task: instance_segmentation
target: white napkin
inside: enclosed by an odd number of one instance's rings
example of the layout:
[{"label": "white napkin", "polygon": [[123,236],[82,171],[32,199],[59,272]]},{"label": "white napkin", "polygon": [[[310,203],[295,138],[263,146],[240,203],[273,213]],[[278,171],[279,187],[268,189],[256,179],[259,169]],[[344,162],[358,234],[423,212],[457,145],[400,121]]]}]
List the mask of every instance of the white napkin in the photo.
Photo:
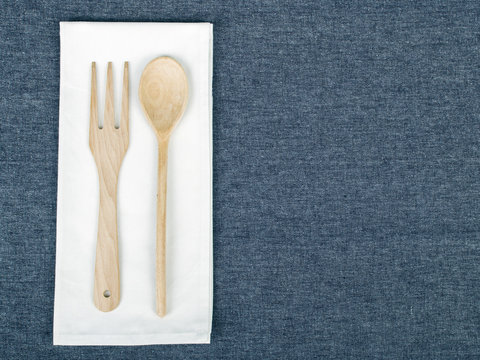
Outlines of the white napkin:
[{"label": "white napkin", "polygon": [[[60,27],[61,49],[58,179],[56,273],[53,341],[55,345],[120,345],[210,343],[212,309],[212,150],[211,131],[212,25],[205,23],[109,23],[61,22]],[[98,200],[98,174],[88,145],[91,61],[96,61],[99,114],[103,118],[107,61],[113,61],[116,118],[120,116],[120,102],[124,60],[129,62],[130,78],[130,143],[120,171],[118,189],[118,219],[121,295],[119,307],[106,314],[96,309],[93,302],[94,265],[97,234]],[[155,314],[155,270],[157,145],[154,133],[142,112],[138,97],[139,79],[146,64],[157,56],[174,57],[185,69],[189,83],[189,100],[185,113],[173,133],[169,145],[167,200],[167,315],[162,319]]]}]

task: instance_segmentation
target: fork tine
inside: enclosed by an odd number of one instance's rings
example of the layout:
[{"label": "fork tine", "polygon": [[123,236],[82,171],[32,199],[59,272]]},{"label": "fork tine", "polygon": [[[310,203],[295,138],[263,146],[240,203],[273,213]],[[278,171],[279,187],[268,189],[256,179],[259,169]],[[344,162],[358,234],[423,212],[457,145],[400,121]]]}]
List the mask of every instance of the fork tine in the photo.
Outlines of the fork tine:
[{"label": "fork tine", "polygon": [[103,125],[104,128],[114,128],[114,94],[113,83],[112,66],[112,62],[108,62],[107,75],[106,93],[105,98],[105,105]]},{"label": "fork tine", "polygon": [[96,63],[92,61],[91,68],[91,93],[90,116],[90,131],[92,131],[99,126],[98,121],[97,99],[97,95],[96,72]]},{"label": "fork tine", "polygon": [[123,86],[122,97],[122,103],[121,116],[120,127],[124,132],[128,132],[129,120],[129,73],[128,62],[125,62],[124,65]]}]

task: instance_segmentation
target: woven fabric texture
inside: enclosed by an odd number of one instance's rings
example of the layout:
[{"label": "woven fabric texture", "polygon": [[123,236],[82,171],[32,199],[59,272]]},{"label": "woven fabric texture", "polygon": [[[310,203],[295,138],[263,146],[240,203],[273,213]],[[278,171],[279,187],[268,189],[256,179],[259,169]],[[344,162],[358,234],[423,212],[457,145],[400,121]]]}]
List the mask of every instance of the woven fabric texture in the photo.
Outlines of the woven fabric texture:
[{"label": "woven fabric texture", "polygon": [[[34,1],[0,1],[0,359],[259,359],[448,359],[479,358],[480,352],[480,6],[479,1],[199,1]],[[214,163],[214,309],[211,345],[120,347],[52,347],[55,246],[59,71],[59,21],[103,21],[206,21],[214,23],[213,121]]]}]

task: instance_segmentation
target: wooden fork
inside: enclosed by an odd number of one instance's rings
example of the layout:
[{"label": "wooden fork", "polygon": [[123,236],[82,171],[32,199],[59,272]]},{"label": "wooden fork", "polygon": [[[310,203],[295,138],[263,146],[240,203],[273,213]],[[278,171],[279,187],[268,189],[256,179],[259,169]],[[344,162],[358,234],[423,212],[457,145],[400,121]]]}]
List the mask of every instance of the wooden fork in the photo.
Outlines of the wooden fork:
[{"label": "wooden fork", "polygon": [[118,255],[117,204],[117,189],[118,177],[121,164],[128,147],[129,139],[129,100],[128,63],[125,62],[124,67],[122,101],[122,108],[120,126],[116,128],[114,122],[114,97],[112,71],[112,63],[108,62],[104,118],[103,127],[100,128],[98,120],[96,74],[96,64],[92,61],[91,78],[91,95],[89,145],[97,166],[99,181],[99,205],[98,232],[96,252],[94,288],[94,303],[98,309],[105,312],[113,310],[118,306],[120,298],[119,264]]}]

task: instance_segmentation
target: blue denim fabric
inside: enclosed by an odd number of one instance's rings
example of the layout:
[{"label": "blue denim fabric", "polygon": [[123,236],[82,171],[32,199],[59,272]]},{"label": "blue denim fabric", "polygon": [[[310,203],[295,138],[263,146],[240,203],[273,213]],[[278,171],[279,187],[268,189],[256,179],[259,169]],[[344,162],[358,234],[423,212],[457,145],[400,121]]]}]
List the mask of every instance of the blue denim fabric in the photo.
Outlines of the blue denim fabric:
[{"label": "blue denim fabric", "polygon": [[[457,359],[480,358],[480,2],[476,1],[211,1],[39,1],[2,1],[0,4],[0,359],[260,359]],[[213,134],[214,138],[214,309],[212,345],[121,347],[52,347],[55,248],[59,70],[59,21],[74,20],[123,21],[208,21],[214,24]]]}]

